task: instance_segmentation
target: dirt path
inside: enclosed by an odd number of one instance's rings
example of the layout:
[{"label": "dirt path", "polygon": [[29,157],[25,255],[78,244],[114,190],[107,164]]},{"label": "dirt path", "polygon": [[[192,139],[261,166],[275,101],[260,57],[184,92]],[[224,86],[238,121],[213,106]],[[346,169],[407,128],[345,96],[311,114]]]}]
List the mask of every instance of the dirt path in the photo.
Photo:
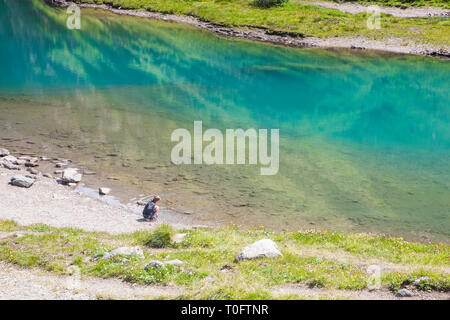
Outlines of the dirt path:
[{"label": "dirt path", "polygon": [[356,291],[342,290],[319,288],[310,288],[304,285],[284,285],[271,288],[271,291],[275,294],[285,294],[283,295],[295,294],[304,296],[310,299],[317,299],[321,298],[336,299],[367,300],[449,300],[450,298],[449,293],[439,292],[427,292],[409,289],[415,295],[411,297],[397,297],[391,292],[388,289],[384,288],[377,290],[370,291],[367,289]]},{"label": "dirt path", "polygon": [[[391,15],[397,17],[406,18],[410,18],[417,17],[415,18],[438,17],[450,17],[450,10],[441,8],[433,7],[410,7],[403,9],[395,7],[377,6],[380,13],[385,14]],[[368,9],[369,5],[365,5],[357,3],[342,2],[342,3],[335,2],[321,1],[314,1],[296,0],[296,2],[314,5],[337,10],[353,14],[366,13]]]},{"label": "dirt path", "polygon": [[10,300],[14,299],[27,300],[35,299],[44,300],[70,300],[74,299],[81,300],[104,299],[125,299],[129,300],[140,299],[150,299],[160,297],[170,298],[178,295],[182,293],[182,289],[174,287],[148,286],[132,285],[116,279],[79,278],[76,274],[72,276],[56,276],[47,272],[35,269],[21,269],[12,265],[0,261],[0,300]]}]

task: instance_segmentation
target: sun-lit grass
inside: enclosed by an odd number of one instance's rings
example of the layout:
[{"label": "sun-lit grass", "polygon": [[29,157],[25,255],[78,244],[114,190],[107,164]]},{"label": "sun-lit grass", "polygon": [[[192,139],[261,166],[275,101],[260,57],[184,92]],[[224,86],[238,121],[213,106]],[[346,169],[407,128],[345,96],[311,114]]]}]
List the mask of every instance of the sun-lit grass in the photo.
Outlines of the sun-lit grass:
[{"label": "sun-lit grass", "polygon": [[[181,243],[168,242],[164,248],[153,248],[145,245],[149,239],[154,239],[156,234],[173,234],[174,230],[169,226],[164,225],[152,232],[143,231],[118,235],[96,232],[90,232],[69,228],[56,228],[40,224],[23,227],[9,221],[0,221],[0,256],[1,260],[24,267],[37,267],[60,274],[68,273],[72,266],[78,267],[83,274],[104,278],[115,277],[131,282],[145,284],[169,284],[188,288],[183,297],[199,299],[263,299],[282,298],[286,295],[274,295],[270,288],[276,286],[301,284],[309,287],[348,290],[360,290],[366,288],[368,279],[365,266],[360,264],[364,259],[377,258],[380,263],[401,263],[405,272],[382,272],[381,279],[383,286],[394,291],[406,284],[410,284],[420,277],[428,277],[415,285],[418,290],[450,291],[449,274],[445,271],[435,271],[449,266],[450,246],[443,244],[429,244],[411,243],[398,239],[375,235],[316,231],[292,232],[271,232],[263,229],[241,230],[229,227],[213,229],[207,228],[177,231],[188,233]],[[242,261],[235,264],[234,259],[243,247],[264,237],[275,241],[283,253],[283,257]],[[109,259],[102,258],[105,253],[118,247],[140,245],[146,257],[130,256],[115,256]],[[177,258],[185,263],[180,266],[168,265],[162,269],[143,268],[150,260],[169,261]],[[315,250],[324,250],[335,253],[328,258],[325,251],[314,255]],[[290,298],[305,298],[293,294]],[[341,252],[344,259],[338,258]]]},{"label": "sun-lit grass", "polygon": [[[391,6],[400,7],[404,5],[411,8],[416,7],[435,7],[450,8],[450,4],[448,0],[406,0],[408,1],[402,0],[403,1],[397,0],[344,0],[345,2],[354,3],[359,3],[369,5],[374,5]],[[300,2],[304,0],[290,0]],[[334,0],[323,0],[326,1],[334,2]]]},{"label": "sun-lit grass", "polygon": [[155,248],[162,248],[170,246],[171,242],[171,238],[174,232],[172,228],[168,225],[167,224],[163,224],[151,233],[145,241],[145,244],[150,247]]}]

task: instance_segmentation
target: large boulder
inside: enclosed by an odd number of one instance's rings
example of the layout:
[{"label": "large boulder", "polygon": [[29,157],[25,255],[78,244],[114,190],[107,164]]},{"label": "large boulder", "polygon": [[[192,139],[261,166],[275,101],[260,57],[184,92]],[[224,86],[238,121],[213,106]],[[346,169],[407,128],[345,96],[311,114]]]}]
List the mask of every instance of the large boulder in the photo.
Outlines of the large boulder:
[{"label": "large boulder", "polygon": [[103,259],[109,259],[117,255],[121,255],[128,256],[135,255],[139,257],[140,258],[144,258],[144,255],[142,250],[140,247],[136,246],[137,247],[121,247],[114,250],[108,253],[104,254]]},{"label": "large boulder", "polygon": [[282,255],[277,246],[272,240],[268,239],[262,239],[244,248],[242,252],[238,256],[235,260],[243,260],[261,258],[274,258]]},{"label": "large boulder", "polygon": [[11,178],[11,184],[15,186],[27,188],[31,187],[35,181],[35,179],[30,178],[22,176],[23,175],[16,175]]},{"label": "large boulder", "polygon": [[77,172],[79,171],[75,168],[68,168],[63,171],[62,180],[65,183],[76,183],[80,182],[82,178],[82,174]]},{"label": "large boulder", "polygon": [[9,150],[8,150],[4,148],[0,148],[0,157],[4,157],[10,155],[10,154]]}]

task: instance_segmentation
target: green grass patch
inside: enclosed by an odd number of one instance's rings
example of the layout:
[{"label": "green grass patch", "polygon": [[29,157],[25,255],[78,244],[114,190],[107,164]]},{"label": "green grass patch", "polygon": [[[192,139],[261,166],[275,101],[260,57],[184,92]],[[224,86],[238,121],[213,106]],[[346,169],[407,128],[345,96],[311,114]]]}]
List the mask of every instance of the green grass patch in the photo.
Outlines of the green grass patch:
[{"label": "green grass patch", "polygon": [[[327,288],[345,290],[361,290],[367,288],[369,276],[365,267],[370,264],[359,265],[367,258],[378,258],[380,263],[400,263],[405,268],[405,272],[386,272],[381,269],[381,282],[384,287],[395,291],[404,286],[414,286],[417,290],[449,292],[450,288],[449,274],[445,271],[449,264],[449,246],[445,244],[427,244],[406,242],[402,239],[368,234],[316,231],[288,232],[273,232],[262,229],[241,230],[227,227],[213,229],[209,228],[177,231],[187,234],[182,243],[173,244],[170,240],[175,232],[169,225],[163,225],[152,232],[142,231],[128,234],[114,235],[68,228],[55,228],[40,224],[24,227],[8,221],[0,221],[0,232],[9,232],[0,241],[0,260],[27,268],[41,268],[57,274],[70,274],[75,266],[85,275],[107,278],[115,277],[130,282],[151,285],[173,285],[185,287],[187,291],[181,298],[204,299],[278,299],[287,295],[272,295],[271,287],[287,285],[301,285],[312,288]],[[235,264],[234,259],[245,246],[263,238],[269,238],[276,242],[284,257],[241,261]],[[103,259],[104,253],[119,247],[141,245],[145,257],[117,255],[109,259]],[[175,259],[183,261],[183,265],[168,265],[161,269],[144,268],[151,259],[165,262]],[[293,299],[301,299],[305,296],[293,294],[288,296]],[[150,239],[157,247],[146,246]],[[343,259],[337,259],[340,253],[344,254]],[[326,252],[333,252],[329,258]]]},{"label": "green grass patch", "polygon": [[[450,2],[447,0],[344,0],[344,2],[355,3],[359,3],[369,5],[375,5],[388,6],[397,7],[406,6],[411,8],[418,7],[437,7],[446,8],[446,9],[450,8]],[[326,1],[334,2],[334,0],[323,0]],[[295,1],[297,0],[290,0]]]},{"label": "green grass patch", "polygon": [[[105,3],[117,7],[154,11],[174,14],[195,16],[203,20],[235,27],[243,27],[247,26],[262,27],[279,32],[286,32],[303,36],[314,36],[323,38],[349,36],[349,37],[360,36],[372,39],[400,38],[399,43],[413,43],[432,44],[440,46],[449,46],[450,42],[448,35],[450,31],[450,22],[448,18],[402,18],[381,14],[381,29],[369,29],[367,25],[368,13],[351,14],[302,2],[292,1],[268,8],[260,8],[254,5],[254,0],[224,0],[220,1],[212,0],[138,0],[80,0],[84,3]],[[441,0],[436,0],[432,3],[441,6],[448,6],[448,2]]]},{"label": "green grass patch", "polygon": [[152,248],[162,248],[169,247],[171,244],[171,239],[174,233],[173,229],[168,225],[166,224],[162,224],[162,225],[158,227],[155,231],[152,232],[145,243],[148,246]]}]

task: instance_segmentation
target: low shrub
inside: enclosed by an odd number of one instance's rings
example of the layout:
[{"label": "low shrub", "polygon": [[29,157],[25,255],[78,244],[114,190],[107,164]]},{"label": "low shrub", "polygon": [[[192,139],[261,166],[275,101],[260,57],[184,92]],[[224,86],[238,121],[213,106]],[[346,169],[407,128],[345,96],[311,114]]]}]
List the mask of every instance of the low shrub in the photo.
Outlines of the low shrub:
[{"label": "low shrub", "polygon": [[173,233],[173,230],[169,225],[165,224],[160,225],[155,231],[151,233],[146,243],[146,245],[151,247],[154,248],[162,248],[167,247],[171,245],[171,237]]},{"label": "low shrub", "polygon": [[263,8],[267,8],[280,5],[289,1],[290,0],[254,0],[253,4],[258,7]]}]

